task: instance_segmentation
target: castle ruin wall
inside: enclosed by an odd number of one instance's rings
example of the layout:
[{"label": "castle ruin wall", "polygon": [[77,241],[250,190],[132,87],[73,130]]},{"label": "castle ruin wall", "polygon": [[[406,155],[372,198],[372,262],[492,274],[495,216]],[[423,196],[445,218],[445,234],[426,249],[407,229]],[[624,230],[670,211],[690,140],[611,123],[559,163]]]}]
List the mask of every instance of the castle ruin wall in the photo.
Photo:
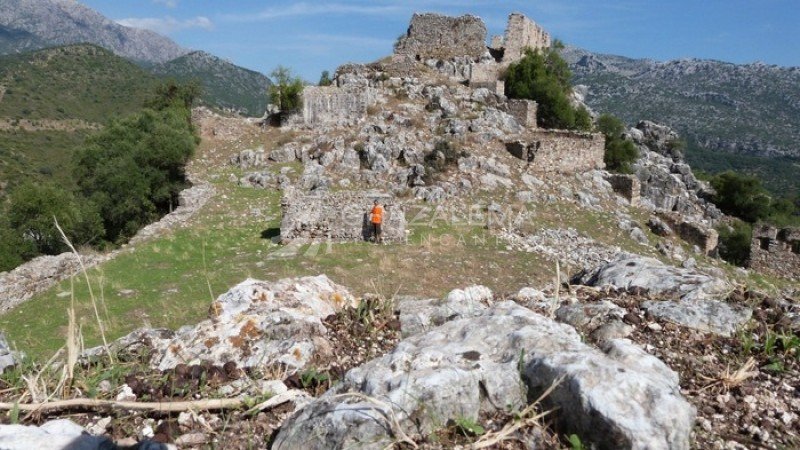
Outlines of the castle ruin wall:
[{"label": "castle ruin wall", "polygon": [[280,230],[280,237],[283,242],[298,240],[308,241],[353,242],[368,240],[371,236],[370,218],[369,214],[376,198],[384,208],[385,212],[382,228],[382,239],[387,242],[406,242],[406,221],[403,207],[389,194],[378,192],[341,191],[314,193],[305,195],[293,192],[289,193],[282,198],[281,205],[282,216]]},{"label": "castle ruin wall", "polygon": [[461,56],[467,56],[477,59],[484,55],[487,51],[486,41],[487,29],[481,18],[471,15],[452,17],[429,13],[421,14],[415,13],[412,17],[410,25],[405,36],[400,39],[395,48],[395,53],[401,55],[408,55],[419,61],[423,61],[427,59],[439,59],[446,60]]},{"label": "castle ruin wall", "polygon": [[333,86],[309,86],[304,88],[302,96],[303,104],[302,115],[304,124],[309,126],[325,124],[352,123],[366,117],[368,106],[373,102],[372,88],[341,88]]},{"label": "castle ruin wall", "polygon": [[602,169],[606,166],[603,159],[604,153],[604,136],[599,133],[586,133],[562,130],[547,130],[537,129],[526,134],[526,139],[507,142],[506,149],[513,155],[529,163],[532,170],[536,172],[578,173],[596,169]]},{"label": "castle ruin wall", "polygon": [[749,267],[757,271],[793,280],[800,280],[800,228],[779,228],[767,225],[759,225],[754,228],[750,251]]}]

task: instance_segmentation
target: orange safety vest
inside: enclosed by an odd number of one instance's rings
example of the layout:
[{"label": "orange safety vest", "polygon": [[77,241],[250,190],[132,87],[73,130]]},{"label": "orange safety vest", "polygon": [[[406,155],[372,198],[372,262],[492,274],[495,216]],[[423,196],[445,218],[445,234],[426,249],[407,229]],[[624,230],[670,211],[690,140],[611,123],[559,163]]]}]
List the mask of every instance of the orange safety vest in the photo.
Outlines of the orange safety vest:
[{"label": "orange safety vest", "polygon": [[379,205],[375,205],[377,206],[374,206],[371,212],[372,216],[371,218],[371,222],[375,224],[381,224],[382,222],[382,218],[384,211],[384,209]]}]

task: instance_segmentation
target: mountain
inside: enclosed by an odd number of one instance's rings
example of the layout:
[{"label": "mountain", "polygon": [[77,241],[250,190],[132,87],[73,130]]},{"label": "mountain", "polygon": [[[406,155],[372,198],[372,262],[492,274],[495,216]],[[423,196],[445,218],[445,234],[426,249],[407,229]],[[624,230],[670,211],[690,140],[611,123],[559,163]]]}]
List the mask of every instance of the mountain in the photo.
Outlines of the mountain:
[{"label": "mountain", "polygon": [[5,89],[0,106],[0,117],[23,119],[78,119],[90,122],[103,123],[112,117],[117,117],[139,109],[147,96],[152,93],[156,78],[135,64],[100,47],[88,44],[50,48],[30,53],[0,57],[0,83]]},{"label": "mountain", "polygon": [[157,75],[182,80],[198,80],[203,87],[202,101],[210,106],[238,111],[248,116],[261,116],[265,112],[267,104],[266,90],[272,84],[267,77],[260,73],[243,68],[210,54],[200,51],[196,51],[165,63],[154,66],[151,70]]},{"label": "mountain", "polygon": [[614,114],[631,125],[642,118],[666,124],[678,131],[687,142],[687,159],[696,168],[713,172],[730,169],[759,174],[773,191],[788,189],[800,191],[800,117],[800,67],[789,68],[757,63],[741,65],[711,60],[686,59],[663,62],[594,53],[574,47],[566,47],[562,53],[572,69],[575,83],[588,86],[586,103],[598,112]]},{"label": "mountain", "polygon": [[135,64],[98,46],[84,44],[71,46],[51,48],[18,55],[0,56],[0,183],[9,182],[13,185],[23,180],[50,177],[67,185],[71,183],[69,166],[73,152],[83,143],[87,134],[111,118],[124,116],[141,108],[144,101],[152,92],[157,79]]},{"label": "mountain", "polygon": [[0,4],[0,51],[7,54],[20,52],[43,47],[82,43],[92,43],[112,51],[118,55],[137,61],[156,63],[166,62],[189,52],[169,39],[151,31],[122,26],[73,0],[3,0]]}]

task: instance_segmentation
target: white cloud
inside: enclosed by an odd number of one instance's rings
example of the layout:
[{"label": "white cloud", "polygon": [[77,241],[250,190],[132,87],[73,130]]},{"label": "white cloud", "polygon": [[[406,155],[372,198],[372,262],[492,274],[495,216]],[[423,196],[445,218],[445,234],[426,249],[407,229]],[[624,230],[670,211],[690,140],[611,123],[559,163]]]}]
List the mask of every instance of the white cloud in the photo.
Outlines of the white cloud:
[{"label": "white cloud", "polygon": [[202,16],[180,20],[169,16],[161,18],[128,18],[117,20],[117,23],[127,27],[147,29],[153,31],[164,34],[169,34],[177,31],[194,28],[209,30],[213,30],[214,26],[212,21],[206,17]]},{"label": "white cloud", "polygon": [[405,9],[398,5],[366,5],[335,3],[322,3],[318,4],[301,2],[292,4],[288,6],[268,8],[252,14],[230,14],[222,16],[223,19],[236,22],[249,22],[264,21],[283,17],[316,15],[327,14],[345,14],[378,15],[393,14]]},{"label": "white cloud", "polygon": [[151,0],[152,2],[156,4],[160,4],[165,6],[168,8],[173,8],[177,7],[178,1],[179,0]]}]

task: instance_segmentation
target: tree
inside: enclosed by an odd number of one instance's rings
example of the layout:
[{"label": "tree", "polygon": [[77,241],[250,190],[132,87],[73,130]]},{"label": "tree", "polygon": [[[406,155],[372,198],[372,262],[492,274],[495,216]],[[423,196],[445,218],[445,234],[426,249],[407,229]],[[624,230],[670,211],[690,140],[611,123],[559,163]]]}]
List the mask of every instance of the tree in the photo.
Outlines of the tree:
[{"label": "tree", "polygon": [[630,141],[623,138],[624,126],[621,120],[609,114],[604,114],[597,118],[596,128],[605,135],[605,146],[604,161],[608,170],[624,173],[630,173],[631,169],[630,164],[634,162],[638,156],[638,152],[634,144]]},{"label": "tree", "polygon": [[333,83],[330,77],[329,71],[325,70],[324,70],[321,75],[320,79],[318,83],[319,86],[329,86]]},{"label": "tree", "polygon": [[537,120],[539,126],[546,128],[576,129],[587,130],[591,128],[591,122],[588,112],[583,108],[575,108],[569,99],[572,89],[570,82],[571,74],[568,65],[559,54],[558,49],[562,44],[557,41],[552,47],[543,51],[539,50],[534,51],[527,49],[523,58],[516,63],[510,65],[506,74],[505,87],[505,93],[511,98],[517,98],[534,100],[538,103]]},{"label": "tree", "polygon": [[757,177],[740,174],[732,171],[727,171],[712,177],[711,184],[716,192],[712,200],[724,213],[738,217],[746,222],[753,223],[768,216],[770,212],[771,199]]},{"label": "tree", "polygon": [[28,183],[15,188],[10,197],[9,224],[26,240],[30,242],[38,253],[55,255],[69,249],[55,226],[55,219],[75,246],[83,245],[102,238],[104,231],[102,221],[96,208],[92,203],[75,197],[71,192],[51,183]]},{"label": "tree", "polygon": [[301,95],[304,85],[301,78],[292,75],[291,70],[283,66],[279,66],[270,73],[272,83],[269,88],[269,96],[271,100],[282,112],[293,111],[300,109],[301,103]]},{"label": "tree", "polygon": [[115,242],[131,236],[140,228],[168,211],[176,202],[178,194],[186,185],[184,167],[193,152],[198,140],[191,125],[186,120],[187,110],[180,107],[171,107],[161,111],[147,110],[124,119],[111,122],[105,129],[87,140],[88,146],[77,154],[75,175],[82,193],[99,207],[104,222],[107,240]]}]

